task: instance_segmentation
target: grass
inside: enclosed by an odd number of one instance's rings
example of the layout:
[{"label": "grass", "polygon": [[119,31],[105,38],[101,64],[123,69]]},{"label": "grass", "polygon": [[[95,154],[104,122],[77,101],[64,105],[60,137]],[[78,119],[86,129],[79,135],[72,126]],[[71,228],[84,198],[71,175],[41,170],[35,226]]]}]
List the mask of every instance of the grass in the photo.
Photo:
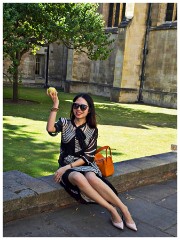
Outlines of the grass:
[{"label": "grass", "polygon": [[[4,87],[3,122],[3,161],[4,171],[14,170],[18,170],[28,174],[34,177],[46,176],[54,173],[58,166],[57,161],[59,154],[60,135],[53,137],[49,136],[46,130],[46,124],[52,103],[49,97],[47,97],[45,89],[31,88],[20,87],[19,92],[20,99],[27,100],[16,104],[6,100],[12,97],[12,87]],[[171,144],[176,144],[177,130],[177,110],[137,104],[123,104],[110,102],[107,98],[103,97],[92,96],[94,100],[96,108],[99,133],[98,146],[108,145],[112,147],[113,161],[115,162],[162,153],[170,151]],[[71,102],[75,94],[67,94],[59,91],[60,106],[59,116],[69,117]]]}]

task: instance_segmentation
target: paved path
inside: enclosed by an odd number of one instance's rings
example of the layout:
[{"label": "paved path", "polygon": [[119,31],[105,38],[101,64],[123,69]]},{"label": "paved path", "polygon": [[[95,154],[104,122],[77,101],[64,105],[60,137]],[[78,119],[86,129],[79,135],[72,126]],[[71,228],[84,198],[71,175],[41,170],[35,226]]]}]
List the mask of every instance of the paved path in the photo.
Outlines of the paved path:
[{"label": "paved path", "polygon": [[43,213],[19,220],[17,220],[4,224],[4,229],[3,236],[6,237],[177,237],[177,180],[170,180],[165,182],[141,187],[119,194],[121,199],[128,207],[133,216],[138,228],[138,232],[134,232],[126,228],[122,231],[112,226],[109,215],[105,209],[95,204],[83,205],[81,204],[67,208],[62,209],[62,208],[54,212]]}]

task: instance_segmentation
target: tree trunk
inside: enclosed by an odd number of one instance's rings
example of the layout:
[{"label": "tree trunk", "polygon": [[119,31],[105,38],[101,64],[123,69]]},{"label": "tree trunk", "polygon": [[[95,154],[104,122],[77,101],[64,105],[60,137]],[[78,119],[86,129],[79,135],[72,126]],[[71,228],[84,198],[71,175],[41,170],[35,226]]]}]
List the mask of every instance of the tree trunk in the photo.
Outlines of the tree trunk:
[{"label": "tree trunk", "polygon": [[14,71],[13,78],[13,102],[18,102],[18,66],[15,66],[14,69],[15,73]]},{"label": "tree trunk", "polygon": [[19,68],[18,70],[20,63],[20,59],[19,55],[20,56],[19,52],[16,52],[16,61],[14,63],[14,67],[13,65],[14,70],[13,77],[13,102],[18,102],[18,97],[19,99],[18,92],[18,84],[19,72]]}]

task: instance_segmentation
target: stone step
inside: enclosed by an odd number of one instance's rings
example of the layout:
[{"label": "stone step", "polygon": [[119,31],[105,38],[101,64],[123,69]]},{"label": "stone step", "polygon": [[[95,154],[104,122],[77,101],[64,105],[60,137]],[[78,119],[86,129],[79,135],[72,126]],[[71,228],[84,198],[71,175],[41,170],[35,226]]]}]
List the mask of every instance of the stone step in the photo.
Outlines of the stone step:
[{"label": "stone step", "polygon": [[[16,170],[5,172],[3,172],[3,221],[7,222],[43,212],[51,211],[60,208],[66,207],[71,205],[78,204],[72,197],[68,195],[64,189],[59,184],[54,182],[53,175],[38,178],[34,178]],[[169,152],[166,153],[139,158],[121,162],[115,163],[115,174],[107,179],[115,186],[115,187],[119,193],[141,186],[164,181],[170,179],[176,178],[177,170],[177,152]]]}]

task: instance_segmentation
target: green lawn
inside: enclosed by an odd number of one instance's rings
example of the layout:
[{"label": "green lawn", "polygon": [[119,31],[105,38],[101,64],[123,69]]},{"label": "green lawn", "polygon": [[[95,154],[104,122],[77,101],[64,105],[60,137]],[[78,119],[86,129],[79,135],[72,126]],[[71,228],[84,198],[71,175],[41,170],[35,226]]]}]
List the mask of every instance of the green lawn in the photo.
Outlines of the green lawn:
[{"label": "green lawn", "polygon": [[[46,124],[52,104],[51,100],[46,94],[46,90],[38,88],[25,88],[21,87],[19,90],[20,99],[28,100],[17,104],[8,101],[4,101],[3,108],[3,149],[4,171],[14,170],[15,169],[28,174],[34,177],[38,177],[53,174],[58,166],[57,162],[59,151],[60,135],[53,137],[49,136],[46,130]],[[96,108],[99,133],[98,146],[109,145],[112,149],[114,163],[120,161],[167,152],[171,151],[171,144],[176,144],[177,130],[177,110],[136,104],[123,104],[110,102],[107,98],[101,97],[93,96]],[[70,117],[69,116],[71,102],[75,94],[66,94],[59,91],[60,105],[60,109],[58,116]],[[12,97],[12,88],[8,87],[4,87],[3,97],[6,99]]]}]

